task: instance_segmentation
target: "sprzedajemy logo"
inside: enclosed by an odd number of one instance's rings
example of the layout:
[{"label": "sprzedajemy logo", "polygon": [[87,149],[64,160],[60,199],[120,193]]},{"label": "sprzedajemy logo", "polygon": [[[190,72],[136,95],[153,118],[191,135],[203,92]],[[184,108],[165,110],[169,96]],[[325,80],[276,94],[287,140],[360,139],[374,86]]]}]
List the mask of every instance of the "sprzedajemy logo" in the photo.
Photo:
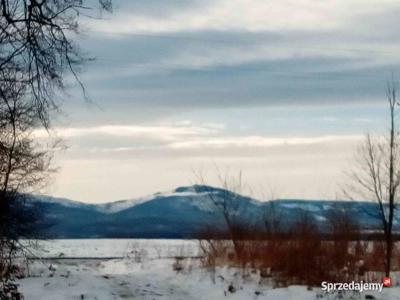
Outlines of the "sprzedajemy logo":
[{"label": "sprzedajemy logo", "polygon": [[383,285],[386,287],[390,287],[392,284],[391,278],[389,277],[384,277],[383,281]]},{"label": "sprzedajemy logo", "polygon": [[391,278],[389,277],[385,277],[382,283],[372,283],[360,281],[361,282],[356,282],[354,281],[346,283],[331,283],[324,281],[321,283],[321,287],[323,291],[328,291],[326,292],[335,291],[357,291],[361,292],[366,291],[377,291],[382,292],[383,287],[389,287],[391,284]]}]

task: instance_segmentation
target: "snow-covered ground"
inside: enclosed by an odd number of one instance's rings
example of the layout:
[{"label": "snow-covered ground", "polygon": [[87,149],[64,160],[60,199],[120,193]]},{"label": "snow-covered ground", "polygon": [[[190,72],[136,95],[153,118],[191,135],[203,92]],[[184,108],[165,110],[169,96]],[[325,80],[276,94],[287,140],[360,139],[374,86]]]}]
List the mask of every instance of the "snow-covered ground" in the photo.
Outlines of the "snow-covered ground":
[{"label": "snow-covered ground", "polygon": [[243,278],[241,271],[234,268],[218,268],[215,274],[201,266],[198,257],[199,253],[196,241],[170,240],[106,240],[62,240],[48,241],[41,243],[41,249],[35,251],[37,255],[45,259],[32,260],[29,266],[29,277],[20,280],[19,283],[26,300],[34,300],[95,299],[99,300],[120,299],[180,299],[184,300],[199,299],[209,300],[226,299],[240,300],[251,299],[297,299],[302,300],[309,299],[365,299],[366,294],[373,295],[376,299],[389,300],[400,299],[400,287],[385,288],[382,293],[376,292],[369,292],[361,294],[349,293],[342,298],[335,294],[323,294],[319,288],[308,289],[304,286],[295,286],[273,289],[272,283],[261,279],[258,272],[249,270],[248,274]]}]

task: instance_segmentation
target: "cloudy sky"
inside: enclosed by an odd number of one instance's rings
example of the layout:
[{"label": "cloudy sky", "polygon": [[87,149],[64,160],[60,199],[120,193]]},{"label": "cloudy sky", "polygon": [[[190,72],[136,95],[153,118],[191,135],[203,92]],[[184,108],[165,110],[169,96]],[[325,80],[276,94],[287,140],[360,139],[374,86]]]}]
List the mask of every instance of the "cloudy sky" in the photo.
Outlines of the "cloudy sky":
[{"label": "cloudy sky", "polygon": [[216,184],[213,164],[232,173],[242,170],[244,179],[258,197],[272,189],[279,197],[304,198],[336,198],[343,180],[343,170],[350,166],[355,147],[366,131],[381,131],[385,129],[385,86],[392,73],[400,72],[400,2],[385,0],[212,0],[185,1],[180,0],[148,0],[144,1],[114,1],[114,13],[99,19],[85,19],[78,42],[83,51],[97,60],[83,67],[81,75],[92,103],[85,102],[78,88],[71,83],[64,106],[65,115],[58,117],[56,124],[58,135],[64,137],[69,149],[56,156],[60,170],[48,193],[88,202],[100,202],[131,198],[190,184],[195,181],[194,171],[202,171],[210,182]]}]

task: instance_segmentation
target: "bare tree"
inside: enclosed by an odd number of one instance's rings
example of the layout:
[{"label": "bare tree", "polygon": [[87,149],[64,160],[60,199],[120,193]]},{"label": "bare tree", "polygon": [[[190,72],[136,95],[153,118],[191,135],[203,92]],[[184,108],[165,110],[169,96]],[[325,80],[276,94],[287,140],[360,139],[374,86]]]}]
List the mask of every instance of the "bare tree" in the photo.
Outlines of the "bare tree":
[{"label": "bare tree", "polygon": [[[84,88],[78,76],[78,67],[87,60],[73,41],[74,35],[78,33],[78,16],[88,14],[90,0],[0,0],[0,236],[1,262],[6,261],[6,265],[0,269],[0,278],[7,273],[11,264],[12,254],[19,250],[19,238],[29,237],[33,230],[36,217],[24,202],[24,193],[37,189],[44,185],[51,171],[50,164],[53,148],[41,145],[35,139],[33,133],[36,128],[43,126],[50,129],[50,114],[59,108],[57,97],[64,89],[65,78],[68,73],[75,78],[85,93]],[[111,10],[111,0],[98,0],[101,9]],[[4,254],[8,254],[8,260],[2,259]]]},{"label": "bare tree", "polygon": [[393,222],[396,210],[396,203],[399,197],[400,173],[400,137],[397,124],[397,113],[399,104],[396,97],[397,90],[396,83],[393,79],[387,84],[387,98],[389,118],[389,129],[387,134],[375,136],[367,134],[365,140],[360,146],[356,154],[356,166],[354,170],[351,174],[351,182],[346,190],[346,194],[352,198],[354,195],[377,201],[378,210],[376,214],[380,221],[386,242],[385,272],[388,277],[391,270],[393,246]]},{"label": "bare tree", "polygon": [[[198,181],[201,185],[201,186],[196,185],[195,187],[205,189],[208,197],[215,207],[217,212],[221,215],[225,224],[228,237],[232,241],[236,257],[241,258],[244,250],[243,235],[246,226],[250,227],[251,224],[244,224],[242,217],[247,207],[243,201],[240,201],[243,196],[239,195],[245,190],[241,171],[239,171],[237,175],[232,175],[229,171],[223,172],[216,166],[215,166],[220,188],[213,188],[206,184],[204,176],[200,175],[197,175]],[[221,231],[216,230],[214,229],[216,236],[221,237]]]},{"label": "bare tree", "polygon": [[282,214],[279,208],[279,204],[277,201],[278,198],[275,190],[271,189],[270,190],[267,197],[263,196],[266,202],[263,207],[263,220],[266,237],[268,239],[272,239],[283,233]]},{"label": "bare tree", "polygon": [[[57,91],[63,90],[65,74],[68,72],[73,75],[83,89],[83,87],[77,75],[77,68],[85,59],[73,41],[73,34],[78,32],[78,17],[89,11],[89,7],[84,4],[90,1],[78,0],[0,0],[0,70],[13,70],[19,74],[18,81],[26,85],[26,92],[29,96],[25,100],[30,101],[45,126],[49,127],[49,112],[58,107],[56,99]],[[111,10],[111,0],[99,0],[101,8]],[[6,81],[7,78],[0,78]]]},{"label": "bare tree", "polygon": [[[25,192],[30,192],[41,188],[52,171],[50,164],[52,156],[52,147],[42,146],[34,140],[33,131],[37,124],[41,122],[37,115],[33,106],[26,103],[24,99],[25,95],[25,85],[11,81],[2,81],[0,85],[4,94],[0,94],[0,141],[0,244],[1,248],[0,263],[0,278],[9,276],[13,255],[21,249],[18,239],[31,237],[37,229],[38,213],[25,203]],[[10,79],[12,74],[8,74]]]}]

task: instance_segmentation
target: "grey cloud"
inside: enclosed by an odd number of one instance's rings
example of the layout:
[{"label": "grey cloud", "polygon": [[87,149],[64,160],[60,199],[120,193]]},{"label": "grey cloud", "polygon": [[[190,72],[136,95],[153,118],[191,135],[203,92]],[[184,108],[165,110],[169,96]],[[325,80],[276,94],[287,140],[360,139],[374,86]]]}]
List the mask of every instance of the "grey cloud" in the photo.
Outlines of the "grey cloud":
[{"label": "grey cloud", "polygon": [[[96,62],[87,65],[82,77],[92,100],[104,110],[96,111],[107,123],[117,119],[125,122],[130,120],[143,121],[166,117],[183,112],[231,107],[260,107],[294,105],[315,105],[363,103],[380,103],[384,97],[385,81],[394,72],[400,68],[400,42],[394,34],[397,27],[396,6],[385,4],[374,13],[355,14],[354,19],[346,19],[347,26],[328,31],[317,27],[312,30],[287,30],[249,31],[238,28],[234,30],[203,30],[165,33],[120,34],[86,33],[86,40],[81,41],[84,50],[97,58]],[[163,11],[166,15],[213,4],[209,1],[184,2],[178,1],[153,1],[116,3],[116,10],[121,9],[133,15],[151,15]],[[93,116],[82,109],[78,111],[76,102],[66,109],[72,115],[83,116],[89,121]],[[72,88],[73,98],[82,99],[82,95]]]}]

